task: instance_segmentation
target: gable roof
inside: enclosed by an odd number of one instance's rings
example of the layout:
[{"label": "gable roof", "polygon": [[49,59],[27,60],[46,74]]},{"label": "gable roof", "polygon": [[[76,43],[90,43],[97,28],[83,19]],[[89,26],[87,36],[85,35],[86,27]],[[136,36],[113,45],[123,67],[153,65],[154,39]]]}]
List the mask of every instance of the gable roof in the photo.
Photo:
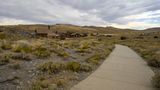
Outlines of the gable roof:
[{"label": "gable roof", "polygon": [[51,31],[49,30],[41,30],[43,29],[39,30],[41,29],[35,31],[38,33],[45,34],[51,33]]}]

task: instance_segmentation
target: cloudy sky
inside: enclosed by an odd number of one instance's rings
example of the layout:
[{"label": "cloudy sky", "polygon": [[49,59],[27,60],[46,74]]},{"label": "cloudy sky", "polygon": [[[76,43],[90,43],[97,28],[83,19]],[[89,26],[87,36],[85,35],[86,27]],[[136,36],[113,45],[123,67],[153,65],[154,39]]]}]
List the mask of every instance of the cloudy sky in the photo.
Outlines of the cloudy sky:
[{"label": "cloudy sky", "polygon": [[21,24],[33,24],[37,23],[42,24],[48,24],[63,23],[79,25],[87,25],[106,26],[113,26],[121,28],[127,28],[142,29],[152,27],[156,27],[160,26],[160,0],[0,0],[0,25]]}]

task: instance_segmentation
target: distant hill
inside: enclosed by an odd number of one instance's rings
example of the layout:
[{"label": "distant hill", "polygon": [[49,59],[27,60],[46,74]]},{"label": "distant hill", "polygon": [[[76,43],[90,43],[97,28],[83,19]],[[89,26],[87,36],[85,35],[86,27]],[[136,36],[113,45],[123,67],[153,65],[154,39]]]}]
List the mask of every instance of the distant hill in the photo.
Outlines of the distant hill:
[{"label": "distant hill", "polygon": [[144,32],[160,32],[160,27],[155,27],[157,28],[149,28],[144,30]]},{"label": "distant hill", "polygon": [[105,27],[89,26],[80,26],[68,24],[60,24],[50,25],[38,24],[34,24],[32,25],[16,25],[2,26],[0,27],[4,27],[8,29],[17,30],[31,31],[36,30],[49,30],[61,32],[71,31],[72,32],[80,32],[95,33],[103,33],[118,34],[131,34],[135,32],[156,32],[158,31],[159,33],[160,29],[160,28],[151,28],[139,31],[138,30],[128,29],[123,29],[112,27],[108,26],[110,27]]},{"label": "distant hill", "polygon": [[99,32],[97,30],[88,28],[83,28],[80,26],[73,25],[67,24],[61,24],[49,25],[45,25],[38,24],[34,25],[18,25],[14,27],[21,29],[22,30],[48,30],[62,32],[70,31],[73,32],[89,32],[87,33],[95,32]]}]

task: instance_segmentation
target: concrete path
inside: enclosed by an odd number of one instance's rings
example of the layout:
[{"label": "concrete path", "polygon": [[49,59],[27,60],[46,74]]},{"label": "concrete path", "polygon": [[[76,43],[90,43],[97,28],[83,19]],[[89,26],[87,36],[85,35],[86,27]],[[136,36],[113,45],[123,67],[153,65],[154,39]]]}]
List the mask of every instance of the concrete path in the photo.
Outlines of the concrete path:
[{"label": "concrete path", "polygon": [[116,45],[116,47],[112,53],[110,55],[98,69],[92,74],[89,77],[82,81],[78,84],[74,86],[71,90],[157,90],[153,88],[150,81],[151,81],[151,78],[154,74],[152,70],[148,67],[145,61],[132,50],[129,48],[125,46],[120,45]]}]

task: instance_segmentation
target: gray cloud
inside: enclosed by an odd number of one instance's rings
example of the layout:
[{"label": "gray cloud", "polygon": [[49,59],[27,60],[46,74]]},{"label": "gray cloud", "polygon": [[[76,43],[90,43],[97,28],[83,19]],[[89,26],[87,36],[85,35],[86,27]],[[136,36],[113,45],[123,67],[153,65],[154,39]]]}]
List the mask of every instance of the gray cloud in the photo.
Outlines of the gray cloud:
[{"label": "gray cloud", "polygon": [[0,21],[6,18],[9,18],[17,20],[21,20],[38,23],[45,23],[49,24],[60,23],[67,23],[85,25],[85,24],[98,25],[111,23],[120,24],[125,24],[133,21],[126,19],[123,18],[125,17],[142,13],[155,11],[160,10],[160,0],[0,0],[1,1],[0,6]]},{"label": "gray cloud", "polygon": [[[115,23],[119,23],[120,18],[130,15],[134,14],[143,13],[143,12],[159,10],[160,8],[160,4],[159,6],[160,1],[158,0],[153,0],[155,1],[151,0],[77,0],[79,1],[75,0],[60,0],[61,2],[79,10],[82,10],[90,13],[93,14],[90,12],[89,11],[96,9],[99,12],[95,13],[93,13],[100,17],[106,21]],[[123,21],[125,20],[121,20]],[[120,22],[122,23],[124,22]]]}]

